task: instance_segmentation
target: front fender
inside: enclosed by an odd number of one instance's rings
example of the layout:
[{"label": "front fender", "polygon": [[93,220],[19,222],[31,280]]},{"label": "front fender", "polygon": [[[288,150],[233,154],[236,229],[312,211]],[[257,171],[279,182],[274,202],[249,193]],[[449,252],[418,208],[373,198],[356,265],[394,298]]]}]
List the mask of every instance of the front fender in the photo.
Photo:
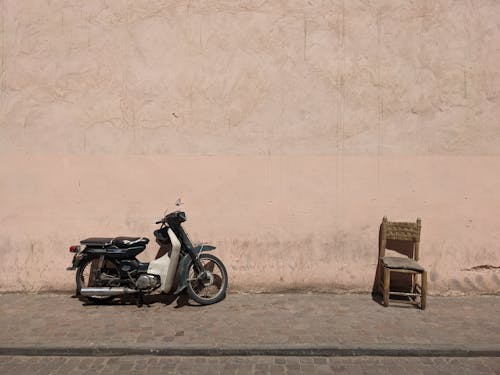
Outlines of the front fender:
[{"label": "front fender", "polygon": [[[179,264],[178,272],[179,276],[177,289],[175,290],[174,295],[178,294],[187,287],[188,270],[188,266],[191,258],[187,253],[181,260]],[[200,245],[193,248],[193,252],[196,256],[201,252],[214,250],[217,247],[208,245]]]},{"label": "front fender", "polygon": [[215,249],[216,248],[215,246],[205,245],[198,245],[193,248],[193,252],[197,255],[200,252],[207,251],[211,251]]}]

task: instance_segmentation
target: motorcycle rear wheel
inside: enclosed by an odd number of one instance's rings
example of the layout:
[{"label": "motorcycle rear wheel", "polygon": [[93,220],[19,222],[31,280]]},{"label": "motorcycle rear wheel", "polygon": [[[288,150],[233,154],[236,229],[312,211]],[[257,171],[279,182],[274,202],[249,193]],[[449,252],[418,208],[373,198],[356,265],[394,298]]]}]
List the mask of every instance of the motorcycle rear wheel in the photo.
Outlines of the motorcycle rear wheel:
[{"label": "motorcycle rear wheel", "polygon": [[225,298],[228,284],[228,278],[226,268],[220,259],[210,254],[202,253],[198,258],[205,270],[209,272],[209,276],[205,279],[201,280],[192,259],[188,266],[188,279],[187,290],[190,298],[201,305],[209,305],[219,302]]},{"label": "motorcycle rear wheel", "polygon": [[[76,295],[86,298],[90,301],[96,303],[106,303],[111,301],[116,296],[81,296],[81,289],[86,288],[99,286],[95,281],[99,258],[94,258],[92,259],[88,259],[82,262],[78,268],[76,275],[76,284],[77,288]],[[108,274],[110,272],[115,276],[119,276],[119,272],[118,268],[114,263],[109,261],[105,261],[105,266]]]}]

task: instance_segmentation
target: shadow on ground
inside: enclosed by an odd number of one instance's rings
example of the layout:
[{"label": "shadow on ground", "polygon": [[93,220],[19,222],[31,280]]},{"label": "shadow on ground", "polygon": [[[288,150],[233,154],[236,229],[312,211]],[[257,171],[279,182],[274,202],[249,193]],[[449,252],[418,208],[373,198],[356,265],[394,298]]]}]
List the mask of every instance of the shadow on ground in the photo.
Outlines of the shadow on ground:
[{"label": "shadow on ground", "polygon": [[186,306],[195,307],[199,307],[199,305],[191,303],[186,292],[179,295],[159,294],[141,296],[143,297],[141,302],[136,295],[128,295],[118,296],[111,298],[106,298],[101,300],[93,298],[89,298],[82,296],[73,295],[71,298],[77,298],[81,301],[83,306],[114,305],[136,305],[139,307],[148,307],[154,304],[163,304],[168,306],[176,302],[175,308],[181,308]]}]

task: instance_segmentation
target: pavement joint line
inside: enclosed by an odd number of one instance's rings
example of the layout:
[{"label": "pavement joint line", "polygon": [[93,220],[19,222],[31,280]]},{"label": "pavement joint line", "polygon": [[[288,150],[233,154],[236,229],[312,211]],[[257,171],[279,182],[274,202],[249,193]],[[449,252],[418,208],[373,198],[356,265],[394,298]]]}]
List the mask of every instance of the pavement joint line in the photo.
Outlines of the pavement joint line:
[{"label": "pavement joint line", "polygon": [[224,357],[229,356],[246,356],[327,357],[346,357],[365,356],[398,357],[481,357],[500,358],[500,347],[463,347],[439,345],[416,346],[400,345],[352,346],[299,345],[287,346],[280,345],[238,346],[159,346],[152,347],[142,346],[80,346],[14,345],[9,346],[3,345],[0,349],[0,356],[53,356],[86,357],[92,356],[101,357],[134,356]]}]

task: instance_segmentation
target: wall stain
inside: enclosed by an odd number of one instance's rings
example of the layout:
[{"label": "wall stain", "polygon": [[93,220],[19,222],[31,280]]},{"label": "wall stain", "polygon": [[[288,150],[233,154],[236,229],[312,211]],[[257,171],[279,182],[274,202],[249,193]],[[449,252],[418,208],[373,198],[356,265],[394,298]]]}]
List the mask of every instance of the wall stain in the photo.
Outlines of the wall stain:
[{"label": "wall stain", "polygon": [[379,191],[381,188],[381,159],[383,151],[383,145],[384,141],[383,136],[383,96],[381,78],[381,59],[382,35],[382,9],[378,8],[376,15],[377,37],[377,63],[376,67],[377,73],[377,82],[376,87],[378,99],[378,103],[377,134],[377,185]]},{"label": "wall stain", "polygon": [[[0,14],[1,20],[0,18],[1,28],[0,30],[1,34],[1,41],[2,45],[1,52],[0,83],[0,111],[3,113],[6,85],[7,74],[6,61],[6,53],[5,22],[5,4],[4,0],[0,0]],[[2,121],[0,121],[0,126],[2,126],[3,118],[2,114]]]},{"label": "wall stain", "polygon": [[304,38],[303,45],[303,58],[305,62],[307,59],[306,55],[307,47],[307,20],[304,15]]},{"label": "wall stain", "polygon": [[486,265],[477,265],[479,266],[474,266],[469,268],[463,269],[460,270],[462,271],[481,271],[496,270],[500,270],[500,266]]},{"label": "wall stain", "polygon": [[464,66],[463,73],[463,86],[464,93],[463,91],[464,99],[467,99],[467,74],[466,69]]},{"label": "wall stain", "polygon": [[341,57],[337,64],[337,86],[338,90],[337,99],[337,116],[336,139],[336,148],[337,156],[336,160],[335,199],[336,200],[335,204],[336,208],[335,213],[335,217],[342,217],[342,202],[344,198],[344,172],[343,159],[345,130],[344,128],[346,96],[345,82],[346,66],[345,30],[346,24],[345,2],[342,0],[342,8],[337,20],[339,33],[338,41],[341,53]]}]

